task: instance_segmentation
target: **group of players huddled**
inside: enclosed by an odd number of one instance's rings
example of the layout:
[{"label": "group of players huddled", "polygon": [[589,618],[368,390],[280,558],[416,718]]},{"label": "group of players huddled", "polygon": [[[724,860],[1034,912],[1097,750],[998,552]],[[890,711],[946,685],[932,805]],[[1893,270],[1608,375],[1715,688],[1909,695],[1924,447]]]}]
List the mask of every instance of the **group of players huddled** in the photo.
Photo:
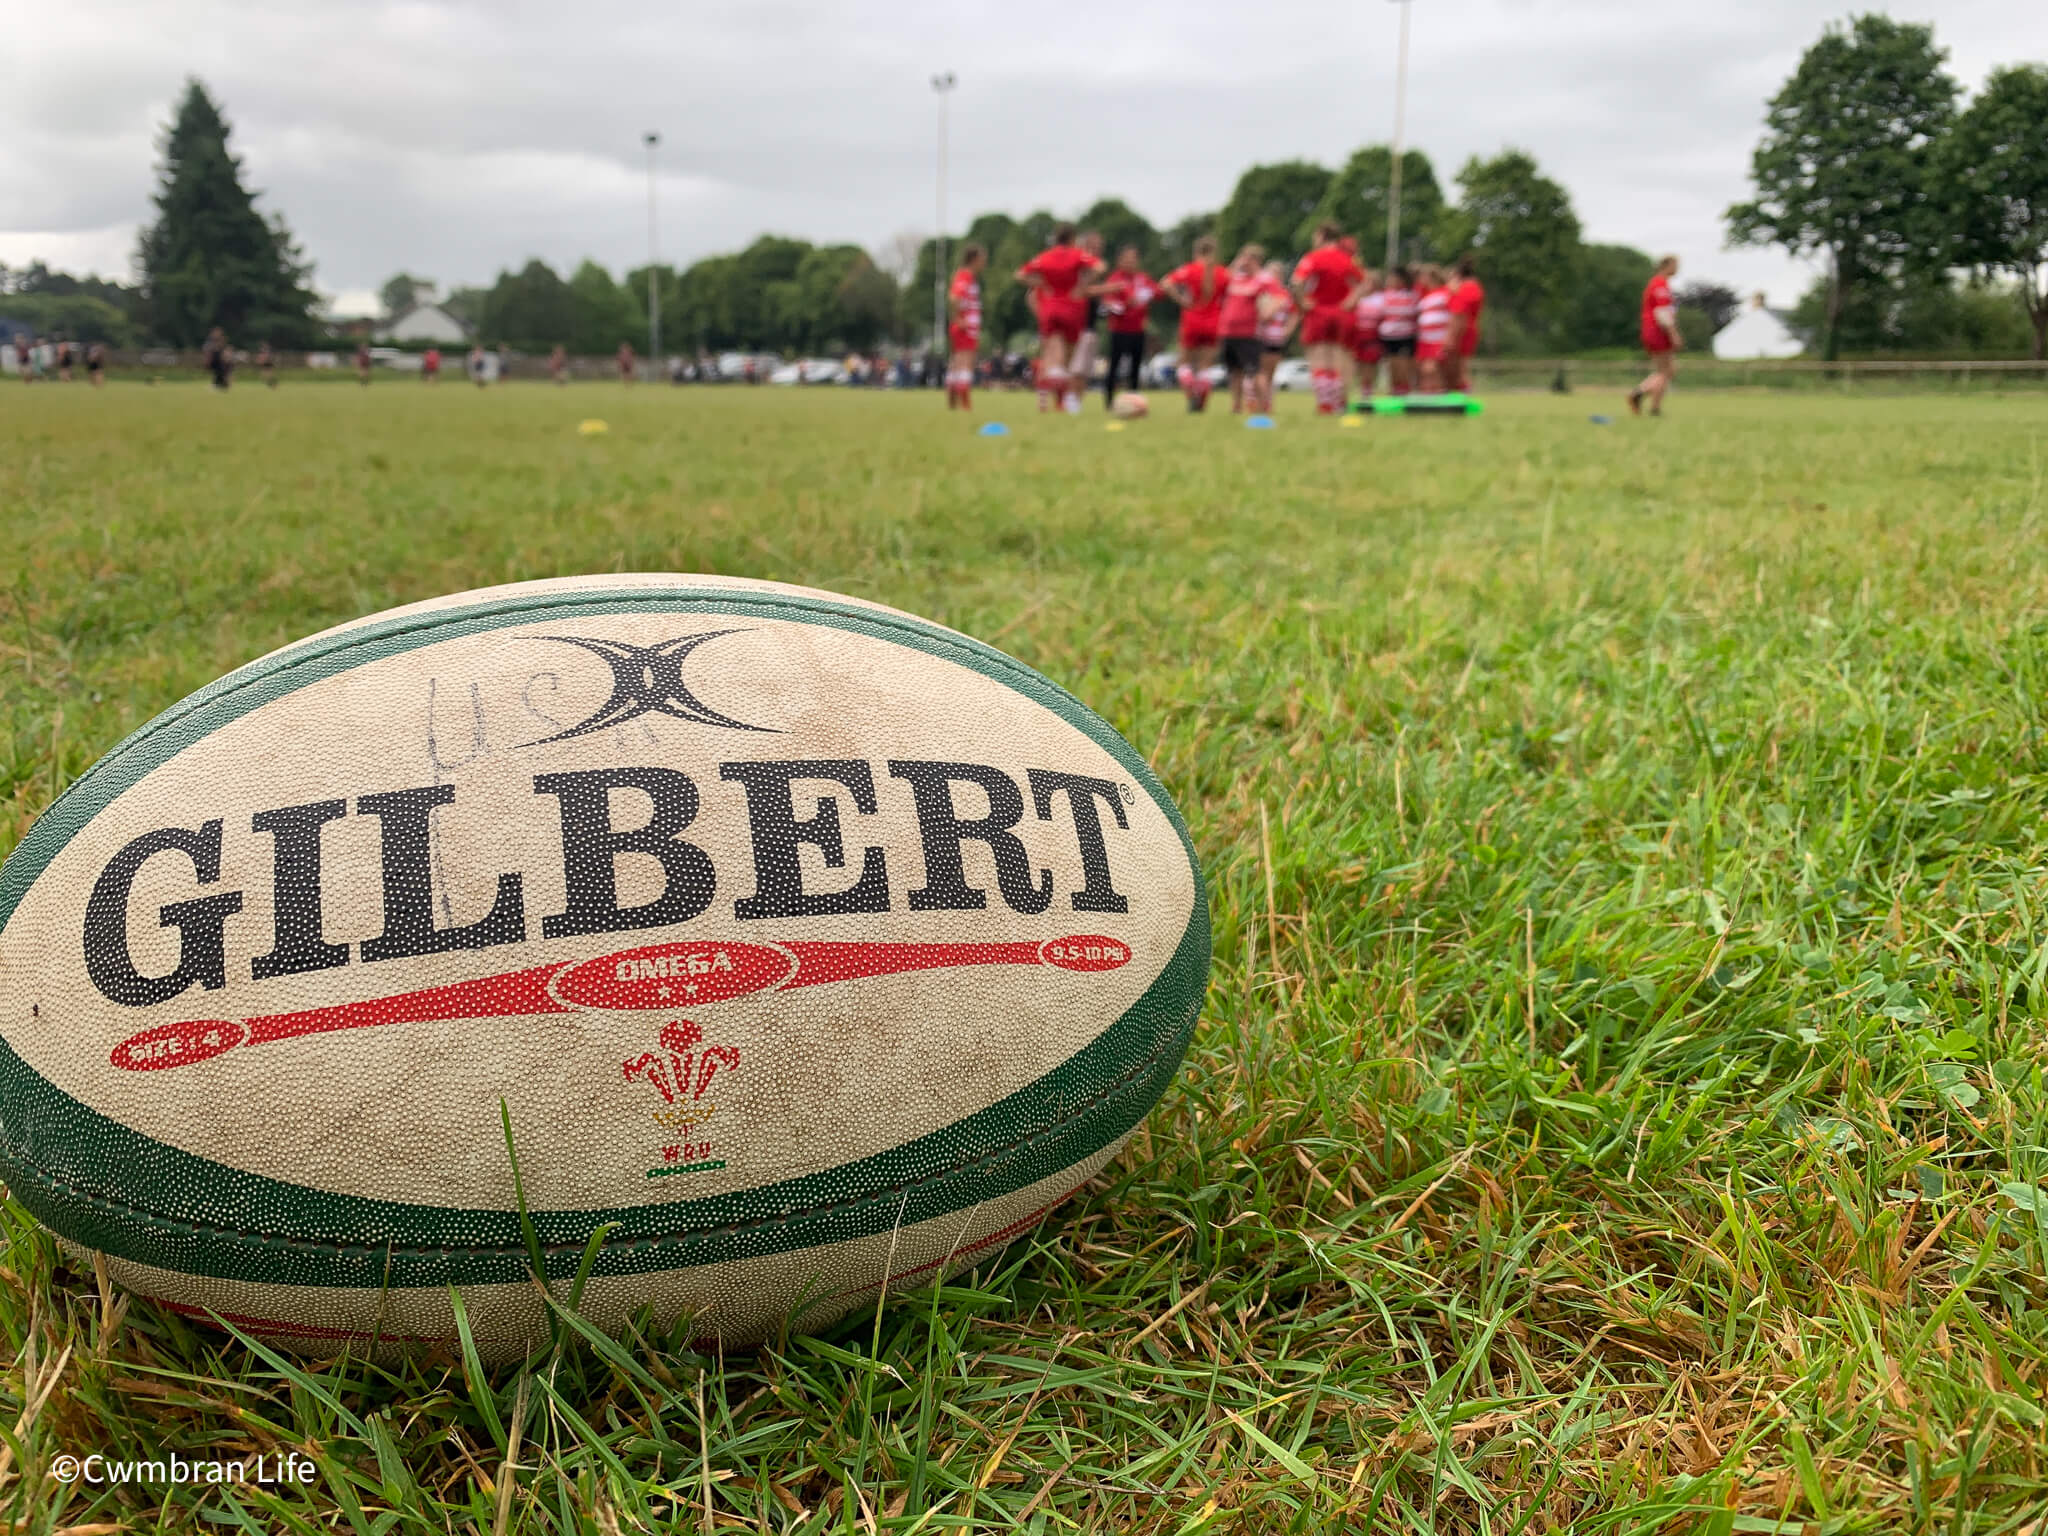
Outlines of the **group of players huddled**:
[{"label": "group of players huddled", "polygon": [[[1318,414],[1344,413],[1353,384],[1370,398],[1384,361],[1389,394],[1463,392],[1470,388],[1469,365],[1478,347],[1486,298],[1469,252],[1447,266],[1423,262],[1378,273],[1360,264],[1355,240],[1326,220],[1291,275],[1258,244],[1244,244],[1227,267],[1217,263],[1214,237],[1196,239],[1192,259],[1156,281],[1142,270],[1138,248],[1126,245],[1112,268],[1104,264],[1100,234],[1059,224],[1049,247],[1017,271],[1028,290],[1041,337],[1036,372],[1038,408],[1078,414],[1094,369],[1097,315],[1106,317],[1109,349],[1102,394],[1113,411],[1125,373],[1134,392],[1140,384],[1149,306],[1162,294],[1179,306],[1177,381],[1192,413],[1204,410],[1210,391],[1208,371],[1221,355],[1235,414],[1270,411],[1275,371],[1299,328]],[[981,334],[981,280],[987,252],[970,242],[950,283],[947,382],[948,408],[969,409]],[[1642,297],[1641,344],[1651,357],[1651,371],[1629,396],[1630,410],[1659,412],[1673,376],[1673,353],[1683,345],[1669,284],[1679,262],[1669,255],[1660,262]]]},{"label": "group of players huddled", "polygon": [[[1334,415],[1345,411],[1353,383],[1370,396],[1384,359],[1390,394],[1462,392],[1479,338],[1485,295],[1468,255],[1449,266],[1423,263],[1376,273],[1360,264],[1355,240],[1327,221],[1290,274],[1258,244],[1245,244],[1227,266],[1217,262],[1213,236],[1195,241],[1192,259],[1156,281],[1141,269],[1138,249],[1126,246],[1112,268],[1103,261],[1101,236],[1060,224],[1049,247],[1018,270],[1017,278],[1028,288],[1040,335],[1036,379],[1039,410],[1077,413],[1094,368],[1097,316],[1106,317],[1109,349],[1103,396],[1113,409],[1125,374],[1133,391],[1139,384],[1149,306],[1162,294],[1180,307],[1177,379],[1191,412],[1205,409],[1210,391],[1208,371],[1221,355],[1234,413],[1270,411],[1275,370],[1298,329],[1309,366],[1317,412]],[[987,253],[969,243],[949,290],[948,407],[969,408],[981,327],[981,280]]]}]

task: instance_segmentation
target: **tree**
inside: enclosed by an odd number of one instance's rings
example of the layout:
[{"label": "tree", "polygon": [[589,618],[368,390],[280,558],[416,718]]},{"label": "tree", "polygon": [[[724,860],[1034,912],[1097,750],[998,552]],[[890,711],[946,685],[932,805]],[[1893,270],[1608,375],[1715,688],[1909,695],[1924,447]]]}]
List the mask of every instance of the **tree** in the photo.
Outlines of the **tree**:
[{"label": "tree", "polygon": [[1542,175],[1534,159],[1526,152],[1510,149],[1489,160],[1469,159],[1457,176],[1461,197],[1457,208],[1441,221],[1448,249],[1470,247],[1479,275],[1493,302],[1538,342],[1557,339],[1562,333],[1573,276],[1581,257],[1580,225],[1567,193],[1559,184]]},{"label": "tree", "polygon": [[1228,263],[1244,243],[1260,243],[1271,258],[1288,259],[1307,247],[1316,212],[1331,184],[1332,171],[1311,162],[1298,160],[1251,167],[1241,175],[1215,224],[1220,260]]},{"label": "tree", "polygon": [[437,285],[431,280],[400,272],[387,279],[380,289],[380,301],[385,315],[390,318],[401,316],[419,304],[432,303]]},{"label": "tree", "polygon": [[576,300],[568,285],[544,262],[533,258],[517,273],[501,272],[485,302],[481,338],[531,351],[543,351],[570,341],[576,324]]},{"label": "tree", "polygon": [[1959,118],[1937,154],[1937,180],[1947,188],[1956,238],[1953,260],[2012,277],[2032,329],[2031,356],[2038,360],[2048,354],[2048,241],[2048,66],[2018,65],[1994,70],[1980,93]]},{"label": "tree", "polygon": [[584,355],[602,355],[614,352],[622,342],[645,344],[646,322],[644,312],[631,293],[621,289],[607,269],[587,257],[567,282],[573,305],[574,320],[569,336],[562,338],[572,351]]},{"label": "tree", "polygon": [[1734,290],[1724,285],[1702,279],[1686,282],[1673,291],[1675,307],[1682,312],[1690,310],[1698,312],[1706,318],[1709,338],[1722,329],[1742,310],[1743,300]]},{"label": "tree", "polygon": [[479,333],[482,327],[489,291],[478,287],[464,286],[453,289],[439,301],[439,307],[473,334]]},{"label": "tree", "polygon": [[1076,225],[1083,230],[1093,229],[1103,237],[1105,261],[1113,265],[1124,246],[1135,246],[1139,252],[1141,267],[1157,274],[1163,252],[1158,230],[1121,198],[1101,198],[1082,214]]},{"label": "tree", "polygon": [[1837,358],[1845,298],[1856,287],[1911,267],[1937,267],[1945,255],[1938,194],[1929,175],[1935,144],[1951,124],[1958,85],[1942,68],[1946,53],[1935,46],[1931,27],[1866,14],[1825,32],[1768,106],[1766,135],[1752,157],[1756,199],[1729,207],[1725,216],[1731,240],[1740,245],[1778,245],[1796,256],[1825,255],[1830,279],[1821,339],[1824,359]]},{"label": "tree", "polygon": [[1604,348],[1636,349],[1639,342],[1641,296],[1654,271],[1656,263],[1648,253],[1626,245],[1594,244],[1579,246],[1571,277],[1559,341],[1568,350],[1577,351]]},{"label": "tree", "polygon": [[229,128],[216,103],[196,79],[189,81],[175,118],[163,138],[155,221],[142,235],[138,257],[151,329],[166,342],[196,347],[216,324],[235,338],[265,338],[288,345],[309,343],[318,331],[313,315],[317,298],[308,285],[311,269],[298,253],[281,218],[266,222],[241,178],[241,162],[228,151]]},{"label": "tree", "polygon": [[[1387,239],[1392,153],[1388,145],[1370,145],[1356,150],[1332,179],[1310,223],[1330,219],[1358,238],[1361,261],[1374,267],[1384,260]],[[1410,261],[1446,254],[1434,244],[1447,207],[1430,159],[1420,151],[1404,150],[1402,161],[1401,257]]]}]

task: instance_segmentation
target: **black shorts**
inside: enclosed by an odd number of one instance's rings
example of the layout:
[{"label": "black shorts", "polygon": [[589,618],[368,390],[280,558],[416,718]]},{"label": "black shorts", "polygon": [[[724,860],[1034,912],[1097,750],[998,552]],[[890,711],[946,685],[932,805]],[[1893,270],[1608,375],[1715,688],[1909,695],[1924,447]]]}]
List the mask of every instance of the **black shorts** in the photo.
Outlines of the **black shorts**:
[{"label": "black shorts", "polygon": [[1416,337],[1392,338],[1382,337],[1379,343],[1384,356],[1389,358],[1398,357],[1414,357],[1416,349]]},{"label": "black shorts", "polygon": [[1262,343],[1262,354],[1267,357],[1279,357],[1285,354],[1288,346],[1284,343],[1268,343]]},{"label": "black shorts", "polygon": [[1256,336],[1234,336],[1222,338],[1221,344],[1226,368],[1235,372],[1257,372],[1260,365],[1262,346]]}]

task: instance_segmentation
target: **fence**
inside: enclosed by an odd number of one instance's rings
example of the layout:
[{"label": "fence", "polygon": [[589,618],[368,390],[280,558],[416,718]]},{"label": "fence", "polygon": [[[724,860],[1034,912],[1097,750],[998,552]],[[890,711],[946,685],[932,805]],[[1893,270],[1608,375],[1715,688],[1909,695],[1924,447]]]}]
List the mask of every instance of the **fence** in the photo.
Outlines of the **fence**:
[{"label": "fence", "polygon": [[[1678,363],[1682,387],[1858,391],[1889,388],[1903,392],[1936,389],[1956,391],[2034,388],[2048,383],[2048,361],[1904,359],[1825,362],[1803,359],[1779,361],[1732,361],[1680,353]],[[1626,388],[1644,375],[1643,361],[1619,356],[1610,358],[1528,359],[1478,359],[1473,371],[1475,388],[1488,387],[1510,391],[1568,388]]]}]

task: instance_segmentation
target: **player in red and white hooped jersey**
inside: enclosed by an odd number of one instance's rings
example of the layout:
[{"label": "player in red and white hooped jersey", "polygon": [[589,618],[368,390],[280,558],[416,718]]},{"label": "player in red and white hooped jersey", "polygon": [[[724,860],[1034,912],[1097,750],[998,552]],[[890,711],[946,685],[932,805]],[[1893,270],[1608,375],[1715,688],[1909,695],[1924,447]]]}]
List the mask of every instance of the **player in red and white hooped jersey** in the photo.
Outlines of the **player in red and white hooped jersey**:
[{"label": "player in red and white hooped jersey", "polygon": [[1388,365],[1390,395],[1406,396],[1414,386],[1418,298],[1413,267],[1401,266],[1388,273],[1382,295],[1379,341]]},{"label": "player in red and white hooped jersey", "polygon": [[1680,267],[1676,255],[1663,257],[1643,293],[1639,337],[1651,360],[1651,371],[1628,396],[1631,413],[1640,414],[1643,397],[1649,396],[1652,415],[1661,415],[1662,401],[1675,376],[1675,351],[1684,346],[1669,281]]},{"label": "player in red and white hooped jersey", "polygon": [[1316,247],[1298,263],[1294,273],[1294,289],[1304,309],[1302,338],[1310,366],[1318,414],[1333,414],[1343,411],[1347,390],[1346,380],[1353,323],[1351,309],[1364,273],[1354,256],[1344,249],[1342,231],[1332,221],[1323,221],[1315,232]]},{"label": "player in red and white hooped jersey", "polygon": [[1443,270],[1435,265],[1422,267],[1420,280],[1421,292],[1417,307],[1416,358],[1421,390],[1428,395],[1443,392],[1445,376],[1443,359],[1451,328],[1450,295]]},{"label": "player in red and white hooped jersey", "polygon": [[1161,281],[1161,290],[1181,307],[1178,337],[1180,353],[1177,379],[1192,413],[1204,409],[1210,390],[1205,371],[1214,362],[1219,342],[1218,322],[1227,269],[1215,262],[1216,243],[1214,237],[1205,235],[1193,242],[1193,259],[1167,274]]},{"label": "player in red and white hooped jersey", "polygon": [[963,248],[961,262],[948,287],[948,368],[946,380],[948,409],[971,410],[971,392],[982,324],[982,301],[980,276],[986,265],[986,252],[979,243],[970,243]]},{"label": "player in red and white hooped jersey", "polygon": [[1017,277],[1035,296],[1040,335],[1038,374],[1038,405],[1041,412],[1049,411],[1056,401],[1071,412],[1079,412],[1079,394],[1068,366],[1086,323],[1085,280],[1101,268],[1101,261],[1076,246],[1074,225],[1063,222],[1054,228],[1052,245],[1018,270]]},{"label": "player in red and white hooped jersey", "polygon": [[1361,396],[1369,400],[1374,392],[1378,368],[1383,352],[1380,337],[1380,326],[1384,308],[1384,296],[1381,278],[1373,270],[1367,269],[1353,307],[1353,357]]},{"label": "player in red and white hooped jersey", "polygon": [[1267,297],[1261,301],[1262,312],[1258,330],[1261,352],[1256,391],[1256,410],[1271,412],[1274,392],[1273,383],[1275,374],[1300,317],[1300,308],[1286,284],[1285,264],[1274,259],[1266,263],[1263,270],[1270,286]]}]

